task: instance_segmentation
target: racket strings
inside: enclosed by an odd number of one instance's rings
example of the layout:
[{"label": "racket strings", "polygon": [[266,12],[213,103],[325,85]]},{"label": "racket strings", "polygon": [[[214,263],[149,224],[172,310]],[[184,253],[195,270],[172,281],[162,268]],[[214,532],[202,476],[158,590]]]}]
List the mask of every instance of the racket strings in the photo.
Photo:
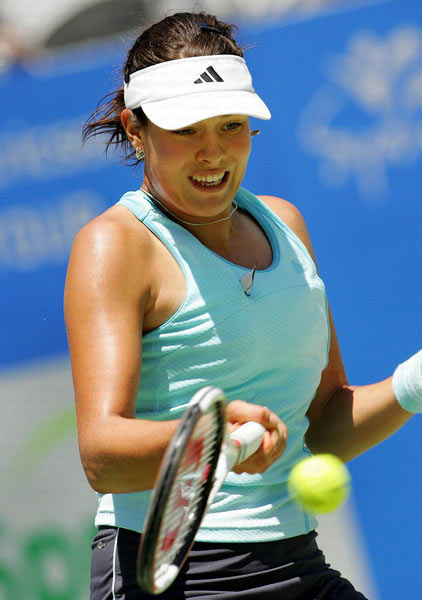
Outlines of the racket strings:
[{"label": "racket strings", "polygon": [[218,442],[217,413],[211,412],[201,417],[195,427],[186,446],[185,451],[175,478],[175,483],[169,495],[169,500],[163,515],[161,528],[156,549],[155,566],[156,578],[160,577],[174,561],[191,530],[192,522],[196,522],[197,508],[203,497],[203,491],[207,483],[209,473]]}]

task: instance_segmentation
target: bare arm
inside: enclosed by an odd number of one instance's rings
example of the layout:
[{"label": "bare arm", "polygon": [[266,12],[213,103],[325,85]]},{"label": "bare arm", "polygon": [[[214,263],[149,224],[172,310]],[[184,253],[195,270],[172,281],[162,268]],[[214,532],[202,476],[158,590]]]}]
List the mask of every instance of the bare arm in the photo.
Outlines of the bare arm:
[{"label": "bare arm", "polygon": [[[345,461],[350,460],[389,437],[407,422],[412,415],[401,407],[394,396],[390,378],[370,385],[360,386],[349,385],[345,376],[333,321],[330,314],[331,338],[329,362],[322,375],[320,384],[315,397],[308,411],[310,425],[306,437],[306,443],[313,453],[322,452],[334,453]],[[335,367],[341,364],[340,371]]]},{"label": "bare arm", "polygon": [[[149,285],[148,260],[142,260],[150,251],[147,237],[141,238],[128,227],[111,218],[101,217],[91,223],[78,234],[71,253],[65,291],[65,312],[74,382],[79,444],[82,462],[88,479],[93,488],[100,492],[130,492],[151,488],[163,453],[177,425],[177,421],[157,422],[135,419],[135,401],[141,374],[141,336],[143,321],[149,298]],[[139,269],[131,268],[136,263]]]},{"label": "bare arm", "polygon": [[[336,454],[346,462],[387,438],[407,422],[412,415],[401,407],[394,396],[390,378],[372,385],[358,386],[349,385],[343,363],[333,320],[330,312],[330,320],[331,338],[328,364],[322,375],[320,384],[307,414],[311,423],[306,436],[306,443],[312,452],[330,452]],[[264,196],[262,198],[296,234],[305,245],[316,263],[315,257],[305,223],[299,211],[291,204],[278,198]]]}]

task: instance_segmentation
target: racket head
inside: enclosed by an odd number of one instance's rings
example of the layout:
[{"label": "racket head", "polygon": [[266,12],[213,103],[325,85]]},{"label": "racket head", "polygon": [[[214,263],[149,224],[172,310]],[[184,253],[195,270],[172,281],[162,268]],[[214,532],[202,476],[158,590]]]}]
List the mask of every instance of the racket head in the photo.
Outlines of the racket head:
[{"label": "racket head", "polygon": [[208,386],[195,394],[189,404],[169,445],[162,461],[144,524],[137,560],[137,580],[143,590],[151,594],[159,594],[169,587],[176,577],[191,548],[207,507],[207,501],[213,485],[215,472],[225,433],[225,395],[220,389]]}]

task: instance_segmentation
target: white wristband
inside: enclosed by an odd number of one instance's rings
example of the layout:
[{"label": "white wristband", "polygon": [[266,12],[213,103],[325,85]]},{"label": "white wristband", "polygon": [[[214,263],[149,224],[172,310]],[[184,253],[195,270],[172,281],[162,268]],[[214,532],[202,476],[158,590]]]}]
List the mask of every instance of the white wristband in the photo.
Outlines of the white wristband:
[{"label": "white wristband", "polygon": [[394,373],[392,383],[394,395],[401,406],[406,410],[413,413],[422,413],[422,349],[406,361],[398,366]]}]

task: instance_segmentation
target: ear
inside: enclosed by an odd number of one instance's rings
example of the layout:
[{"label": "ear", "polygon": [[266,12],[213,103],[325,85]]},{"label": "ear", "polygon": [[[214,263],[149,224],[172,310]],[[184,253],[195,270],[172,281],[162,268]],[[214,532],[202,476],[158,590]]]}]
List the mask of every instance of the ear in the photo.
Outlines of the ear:
[{"label": "ear", "polygon": [[139,147],[137,146],[143,145],[141,134],[141,130],[137,124],[133,112],[129,109],[124,109],[121,114],[120,118],[128,139],[134,147]]}]

